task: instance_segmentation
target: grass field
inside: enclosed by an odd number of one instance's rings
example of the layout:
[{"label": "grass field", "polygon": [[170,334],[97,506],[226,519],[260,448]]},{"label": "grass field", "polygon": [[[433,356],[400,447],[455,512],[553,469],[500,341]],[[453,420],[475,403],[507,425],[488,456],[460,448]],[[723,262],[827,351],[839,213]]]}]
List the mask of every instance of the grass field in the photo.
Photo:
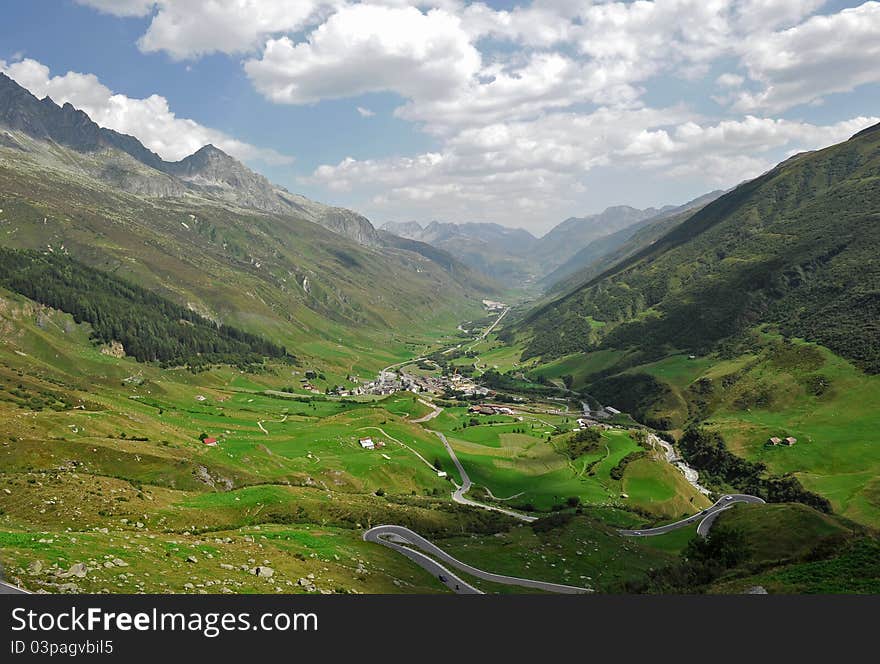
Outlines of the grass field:
[{"label": "grass field", "polygon": [[[574,517],[557,527],[544,531],[521,525],[490,537],[476,536],[449,538],[436,542],[439,546],[458,559],[485,570],[516,576],[524,576],[541,580],[591,588],[598,592],[612,592],[621,581],[643,574],[649,569],[672,561],[673,554],[647,546],[638,540],[621,537],[600,518],[586,509],[584,515]],[[500,588],[495,584],[492,589],[502,592],[523,592],[517,587]],[[475,581],[476,586],[483,588],[481,581]]]},{"label": "grass field", "polygon": [[[796,343],[794,349],[781,358],[764,358],[752,366],[711,416],[711,426],[721,431],[732,450],[748,459],[764,462],[772,473],[794,473],[807,488],[827,497],[832,503],[836,512],[863,523],[880,527],[880,408],[880,376],[868,376],[825,349],[812,344]],[[793,447],[769,447],[765,445],[767,438],[774,436],[795,436],[799,442]],[[757,396],[762,401],[758,406],[748,403]],[[779,366],[788,356],[794,358],[785,366]],[[818,384],[822,394],[816,394]]]},{"label": "grass field", "polygon": [[444,432],[474,483],[489,490],[495,497],[508,499],[511,506],[528,506],[545,511],[573,496],[588,504],[631,505],[661,517],[689,513],[704,506],[705,499],[688,485],[678,471],[652,455],[627,465],[622,480],[613,479],[610,472],[624,457],[641,449],[632,435],[624,430],[607,430],[602,433],[602,440],[596,451],[572,460],[560,452],[561,437],[548,436],[557,426],[568,432],[575,416],[529,413],[524,411],[516,417],[496,416],[479,418],[477,425],[464,426],[473,418],[463,408],[446,410],[430,425]]}]

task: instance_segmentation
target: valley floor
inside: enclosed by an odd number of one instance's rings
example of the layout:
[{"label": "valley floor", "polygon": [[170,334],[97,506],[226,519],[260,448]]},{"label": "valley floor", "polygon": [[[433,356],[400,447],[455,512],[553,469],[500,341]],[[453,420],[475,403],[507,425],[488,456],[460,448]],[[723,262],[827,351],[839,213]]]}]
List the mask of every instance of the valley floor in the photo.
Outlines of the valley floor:
[{"label": "valley floor", "polygon": [[[444,587],[429,573],[389,548],[363,540],[363,532],[383,523],[408,527],[465,563],[490,572],[607,592],[623,590],[655,569],[672,566],[695,533],[693,528],[655,538],[621,538],[618,530],[672,521],[698,512],[712,503],[667,458],[666,451],[626,417],[606,424],[595,441],[573,453],[569,445],[582,413],[579,401],[527,393],[490,414],[470,412],[475,402],[407,391],[344,397],[325,394],[341,385],[352,392],[376,378],[366,371],[348,373],[332,367],[270,366],[259,375],[224,366],[197,373],[156,367],[103,353],[88,341],[88,331],[63,315],[7,297],[0,321],[8,333],[0,349],[0,554],[5,578],[32,591],[61,592],[382,593],[443,591]],[[398,359],[392,370],[440,376],[449,367],[467,367],[461,346],[472,348],[484,366],[503,355],[488,333],[492,318],[471,333],[434,331],[411,344],[411,359]],[[469,585],[486,592],[524,591],[461,573]],[[444,438],[466,474],[464,479],[440,438]]]}]

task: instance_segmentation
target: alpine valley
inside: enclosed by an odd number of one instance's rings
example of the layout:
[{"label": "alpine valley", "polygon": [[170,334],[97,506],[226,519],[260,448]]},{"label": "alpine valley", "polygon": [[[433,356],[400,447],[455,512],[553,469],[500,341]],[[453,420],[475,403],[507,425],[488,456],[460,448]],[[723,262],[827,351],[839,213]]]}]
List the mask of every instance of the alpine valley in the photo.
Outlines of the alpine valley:
[{"label": "alpine valley", "polygon": [[0,576],[4,588],[53,593],[373,593],[496,592],[603,593],[880,593],[880,259],[880,125],[842,143],[791,157],[768,172],[731,189],[656,208],[612,207],[599,214],[568,218],[541,237],[521,229],[470,220],[373,224],[359,213],[292,194],[210,144],[178,162],[166,161],[133,137],[100,126],[75,106],[42,99],[0,73]]}]

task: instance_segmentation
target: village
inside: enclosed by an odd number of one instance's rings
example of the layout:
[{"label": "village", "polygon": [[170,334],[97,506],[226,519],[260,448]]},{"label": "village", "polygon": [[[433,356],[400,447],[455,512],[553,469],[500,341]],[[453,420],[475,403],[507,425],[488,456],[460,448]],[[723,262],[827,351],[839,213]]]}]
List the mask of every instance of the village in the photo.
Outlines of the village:
[{"label": "village", "polygon": [[396,372],[392,371],[381,371],[376,380],[360,385],[351,391],[351,395],[389,395],[401,391],[442,395],[450,391],[467,397],[476,396],[487,396],[490,390],[477,384],[471,379],[456,373],[446,374],[439,376],[411,374],[401,370]]}]

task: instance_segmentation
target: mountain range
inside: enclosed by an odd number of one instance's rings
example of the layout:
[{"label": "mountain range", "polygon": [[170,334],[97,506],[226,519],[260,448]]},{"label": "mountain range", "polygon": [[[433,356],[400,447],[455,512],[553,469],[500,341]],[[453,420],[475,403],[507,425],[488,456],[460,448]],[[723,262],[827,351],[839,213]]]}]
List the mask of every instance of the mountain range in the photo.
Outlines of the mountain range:
[{"label": "mountain range", "polygon": [[266,335],[291,347],[306,338],[338,339],[342,330],[357,336],[394,334],[391,330],[407,321],[479,310],[479,299],[495,292],[495,284],[440,249],[412,240],[406,242],[375,229],[365,217],[352,211],[315,202],[277,186],[211,144],[177,162],[165,161],[134,138],[99,126],[80,110],[35,97],[8,77],[0,75],[0,244],[15,248],[62,252],[89,265],[134,280],[209,318]]},{"label": "mountain range", "polygon": [[540,237],[536,237],[526,230],[493,223],[457,223],[433,221],[424,226],[415,221],[385,223],[381,229],[402,237],[427,243],[448,252],[469,266],[506,283],[525,284],[538,283],[545,289],[619,247],[643,225],[682,213],[712,199],[711,194],[683,206],[639,209],[624,205],[611,207],[598,214],[568,218]]}]

